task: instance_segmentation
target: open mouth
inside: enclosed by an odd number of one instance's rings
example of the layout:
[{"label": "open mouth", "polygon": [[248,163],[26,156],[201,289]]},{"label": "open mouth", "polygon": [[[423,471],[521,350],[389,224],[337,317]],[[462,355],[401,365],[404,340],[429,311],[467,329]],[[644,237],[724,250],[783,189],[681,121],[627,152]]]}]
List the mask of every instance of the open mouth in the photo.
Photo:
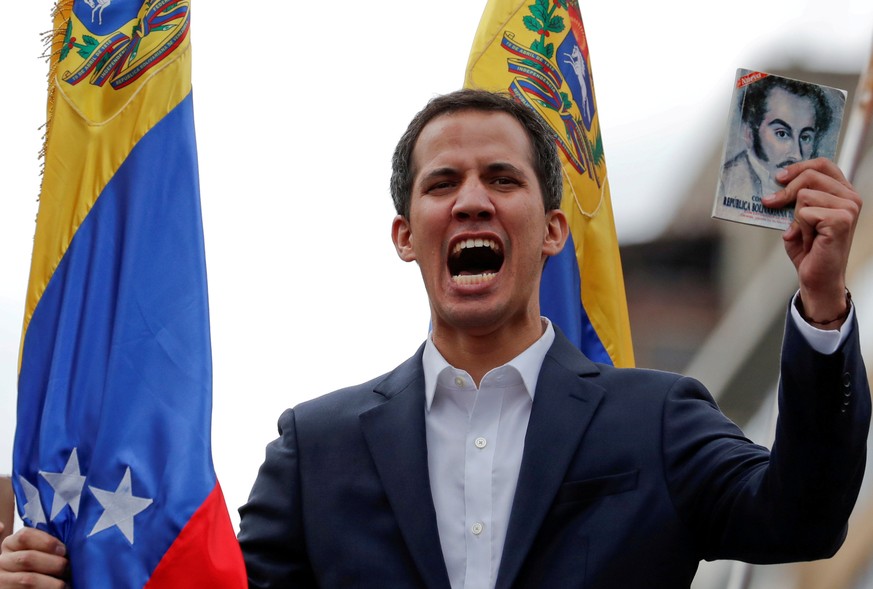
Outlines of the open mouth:
[{"label": "open mouth", "polygon": [[456,243],[449,254],[448,265],[449,272],[456,284],[467,285],[474,285],[492,280],[500,270],[504,259],[503,253],[498,243],[491,239],[469,238]]}]

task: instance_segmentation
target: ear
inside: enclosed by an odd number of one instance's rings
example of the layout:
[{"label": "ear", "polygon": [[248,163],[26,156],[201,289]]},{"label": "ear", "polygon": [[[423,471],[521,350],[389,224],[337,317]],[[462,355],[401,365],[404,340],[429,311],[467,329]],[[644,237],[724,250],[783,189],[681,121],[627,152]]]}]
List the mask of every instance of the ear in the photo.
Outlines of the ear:
[{"label": "ear", "polygon": [[546,212],[546,222],[543,246],[543,254],[546,256],[554,256],[561,252],[566,242],[569,235],[569,224],[563,211],[559,209],[556,209]]},{"label": "ear", "polygon": [[752,150],[753,148],[753,131],[751,127],[748,123],[743,123],[743,138],[746,145],[747,149]]},{"label": "ear", "polygon": [[397,215],[394,219],[392,225],[392,238],[397,254],[403,261],[410,262],[416,260],[413,248],[411,228],[407,219],[401,215]]}]

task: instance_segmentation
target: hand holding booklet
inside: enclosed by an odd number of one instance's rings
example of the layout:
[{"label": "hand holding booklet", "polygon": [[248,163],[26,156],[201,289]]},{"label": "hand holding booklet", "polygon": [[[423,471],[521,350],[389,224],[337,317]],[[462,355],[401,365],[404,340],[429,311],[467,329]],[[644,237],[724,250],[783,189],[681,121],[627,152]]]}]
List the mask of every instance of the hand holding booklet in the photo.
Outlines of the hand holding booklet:
[{"label": "hand holding booklet", "polygon": [[796,162],[821,157],[834,160],[847,94],[844,90],[745,69],[738,69],[736,78],[724,147],[721,172],[711,217],[783,230],[789,227],[793,218],[793,208],[771,209],[762,204],[762,198],[783,188],[774,178],[781,169]]}]

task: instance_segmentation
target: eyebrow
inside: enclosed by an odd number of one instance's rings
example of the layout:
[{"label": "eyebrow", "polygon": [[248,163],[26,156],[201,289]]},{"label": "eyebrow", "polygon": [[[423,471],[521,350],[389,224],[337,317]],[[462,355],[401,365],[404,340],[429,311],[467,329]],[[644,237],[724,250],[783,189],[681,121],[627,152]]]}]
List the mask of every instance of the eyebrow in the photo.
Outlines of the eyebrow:
[{"label": "eyebrow", "polygon": [[427,172],[415,180],[416,183],[428,183],[428,182],[438,178],[442,178],[452,176],[457,174],[457,169],[447,166],[445,167],[436,168]]},{"label": "eyebrow", "polygon": [[510,172],[517,175],[524,176],[524,172],[513,164],[506,162],[497,162],[490,164],[486,167],[487,171],[492,173],[499,172]]},{"label": "eyebrow", "polygon": [[[456,167],[445,166],[444,167],[436,168],[427,172],[418,178],[417,182],[426,183],[435,179],[453,176],[459,173]],[[526,176],[524,172],[516,166],[507,162],[495,162],[487,165],[485,169],[490,174],[507,172],[523,177]]]},{"label": "eyebrow", "polygon": [[793,129],[792,126],[783,120],[778,118],[776,118],[769,122],[768,126],[772,127],[773,126],[781,126],[785,127],[789,129]]}]

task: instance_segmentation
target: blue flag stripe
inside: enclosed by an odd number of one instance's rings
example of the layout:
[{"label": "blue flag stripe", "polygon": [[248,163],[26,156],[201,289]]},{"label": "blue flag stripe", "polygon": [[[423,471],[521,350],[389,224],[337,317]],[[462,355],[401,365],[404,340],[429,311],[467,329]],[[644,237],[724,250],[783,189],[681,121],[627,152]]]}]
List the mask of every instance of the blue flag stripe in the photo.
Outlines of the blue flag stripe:
[{"label": "blue flag stripe", "polygon": [[570,341],[574,344],[591,360],[612,365],[612,360],[591,323],[582,303],[580,274],[572,233],[560,254],[549,259],[543,273],[540,291],[541,312],[559,326]]},{"label": "blue flag stripe", "polygon": [[[142,586],[188,519],[217,484],[210,457],[211,365],[205,268],[191,94],[142,138],[100,196],[77,231],[36,308],[25,336],[19,386],[18,424],[15,452],[16,473],[38,487],[47,520],[51,512],[54,491],[39,471],[62,472],[73,448],[77,449],[81,472],[86,478],[77,518],[68,505],[47,526],[68,544],[76,585],[91,587]],[[134,544],[115,526],[89,536],[104,510],[90,488],[115,491],[129,466],[133,496],[153,499],[153,504],[134,517]],[[19,496],[24,495],[16,476]]]}]

